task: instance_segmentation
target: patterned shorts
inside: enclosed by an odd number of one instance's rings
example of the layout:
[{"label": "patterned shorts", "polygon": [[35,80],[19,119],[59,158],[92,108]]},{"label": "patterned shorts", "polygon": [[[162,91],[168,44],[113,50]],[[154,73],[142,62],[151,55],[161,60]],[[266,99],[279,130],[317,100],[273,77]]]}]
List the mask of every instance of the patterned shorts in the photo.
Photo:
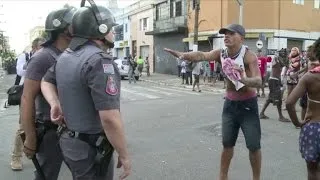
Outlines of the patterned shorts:
[{"label": "patterned shorts", "polygon": [[308,162],[317,162],[319,161],[320,153],[320,122],[317,122],[313,123],[307,123],[306,126],[305,124],[301,130],[299,140],[299,147],[302,157],[303,158]]}]

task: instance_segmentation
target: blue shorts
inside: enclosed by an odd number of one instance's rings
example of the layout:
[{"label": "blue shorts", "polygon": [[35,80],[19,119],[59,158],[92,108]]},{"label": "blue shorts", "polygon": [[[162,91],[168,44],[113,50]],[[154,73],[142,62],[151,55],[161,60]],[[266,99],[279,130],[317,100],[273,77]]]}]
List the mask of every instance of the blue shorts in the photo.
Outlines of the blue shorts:
[{"label": "blue shorts", "polygon": [[316,123],[308,123],[302,127],[301,131],[300,132],[299,143],[299,147],[302,157],[303,158],[308,162],[319,162],[320,152],[320,121],[319,123],[315,122]]},{"label": "blue shorts", "polygon": [[239,129],[241,128],[245,138],[247,148],[253,152],[260,149],[261,147],[260,143],[261,139],[261,130],[258,107],[257,97],[255,97],[250,99],[242,101],[233,101],[226,98],[223,109],[222,116],[222,140],[223,146],[227,148],[230,147],[234,147],[236,143],[238,137]]}]

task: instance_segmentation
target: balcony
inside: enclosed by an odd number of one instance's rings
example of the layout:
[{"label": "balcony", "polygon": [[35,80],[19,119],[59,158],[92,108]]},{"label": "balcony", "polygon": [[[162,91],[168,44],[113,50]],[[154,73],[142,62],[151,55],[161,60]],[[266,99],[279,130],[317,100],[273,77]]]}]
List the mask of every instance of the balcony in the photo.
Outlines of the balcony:
[{"label": "balcony", "polygon": [[155,13],[154,22],[154,30],[150,32],[146,32],[146,35],[152,35],[170,33],[185,33],[187,30],[187,13],[186,0],[171,0],[169,4],[167,1],[163,1],[155,5],[155,10],[154,8]]}]

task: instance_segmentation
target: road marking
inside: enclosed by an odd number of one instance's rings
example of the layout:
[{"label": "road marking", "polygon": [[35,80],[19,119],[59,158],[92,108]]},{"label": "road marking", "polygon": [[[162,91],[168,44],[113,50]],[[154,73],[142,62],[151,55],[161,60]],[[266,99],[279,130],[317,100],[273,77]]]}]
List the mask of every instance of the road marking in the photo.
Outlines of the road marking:
[{"label": "road marking", "polygon": [[0,110],[3,111],[7,109],[6,107],[5,109],[6,102],[7,104],[7,99],[2,99],[1,102],[1,109]]},{"label": "road marking", "polygon": [[151,99],[159,99],[160,97],[152,95],[145,93],[141,93],[136,91],[130,90],[123,88],[121,88],[121,92],[122,91],[130,93],[141,96]]},{"label": "road marking", "polygon": [[198,93],[185,91],[185,90],[189,90],[187,89],[183,89],[179,90],[175,88],[169,87],[171,88],[165,88],[152,86],[152,88],[159,89],[167,91],[175,91],[176,92],[189,94],[194,95],[202,95]]},{"label": "road marking", "polygon": [[134,101],[138,99],[133,98],[123,94],[122,92],[120,95],[122,97],[119,97],[123,100],[125,100]]},{"label": "road marking", "polygon": [[134,88],[146,90],[152,92],[154,92],[170,96],[173,95],[177,96],[181,96],[181,95],[173,93],[166,92],[162,90],[153,89],[145,87],[137,86],[134,87]]}]

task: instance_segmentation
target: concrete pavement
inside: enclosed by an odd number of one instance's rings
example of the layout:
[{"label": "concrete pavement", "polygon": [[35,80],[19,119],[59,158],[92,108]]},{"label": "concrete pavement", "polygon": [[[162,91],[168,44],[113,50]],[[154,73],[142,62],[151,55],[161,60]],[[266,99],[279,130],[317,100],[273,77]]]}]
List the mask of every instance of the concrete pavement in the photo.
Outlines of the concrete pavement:
[{"label": "concrete pavement", "polygon": [[[129,150],[132,156],[133,166],[133,174],[127,179],[132,180],[203,180],[216,179],[219,171],[219,166],[221,146],[221,115],[223,100],[223,92],[219,90],[198,93],[182,87],[172,86],[166,86],[145,81],[140,81],[136,84],[129,84],[126,79],[122,82],[121,109],[128,141]],[[262,180],[297,180],[306,179],[306,171],[305,164],[298,151],[298,138],[299,130],[295,129],[291,123],[282,123],[277,121],[277,115],[275,106],[270,106],[265,113],[272,119],[266,120],[261,120],[262,128],[262,149],[263,157]],[[2,136],[0,150],[0,173],[3,179],[32,179],[33,166],[29,160],[24,160],[25,169],[21,172],[12,172],[9,166],[10,154],[12,147],[13,135],[18,125],[18,115],[17,107],[11,107],[0,111],[1,117],[0,123],[1,127],[0,133]],[[248,156],[243,135],[240,133],[230,172],[230,180],[245,180],[250,179],[251,173]],[[71,180],[70,171],[63,165],[60,176],[60,180]],[[263,99],[259,99],[260,108],[263,103]]]}]

